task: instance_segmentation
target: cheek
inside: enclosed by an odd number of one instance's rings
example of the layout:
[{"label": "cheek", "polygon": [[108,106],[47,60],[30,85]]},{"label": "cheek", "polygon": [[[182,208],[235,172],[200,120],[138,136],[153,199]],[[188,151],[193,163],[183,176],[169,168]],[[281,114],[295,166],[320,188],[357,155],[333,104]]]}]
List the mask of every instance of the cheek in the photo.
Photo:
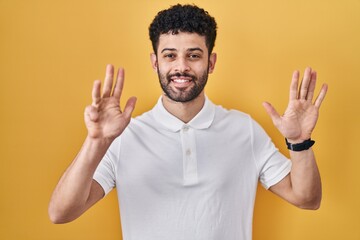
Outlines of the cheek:
[{"label": "cheek", "polygon": [[193,71],[200,75],[202,75],[205,70],[207,72],[209,68],[209,66],[208,62],[203,62],[193,65]]},{"label": "cheek", "polygon": [[164,77],[166,77],[168,75],[173,73],[172,70],[172,68],[168,67],[161,65],[163,66],[159,66],[158,69],[158,74],[159,74]]},{"label": "cheek", "polygon": [[158,67],[157,69],[157,73],[161,81],[164,81],[167,77],[168,73],[169,74],[164,68]]}]

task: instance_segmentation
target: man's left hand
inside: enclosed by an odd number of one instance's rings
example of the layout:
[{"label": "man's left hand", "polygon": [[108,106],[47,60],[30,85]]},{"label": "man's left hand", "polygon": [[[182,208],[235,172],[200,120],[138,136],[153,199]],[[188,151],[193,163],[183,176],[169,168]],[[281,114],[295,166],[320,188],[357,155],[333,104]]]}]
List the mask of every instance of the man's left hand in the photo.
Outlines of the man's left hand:
[{"label": "man's left hand", "polygon": [[328,88],[327,84],[323,84],[319,94],[314,102],[313,101],[317,75],[309,66],[304,72],[304,76],[299,87],[299,71],[295,71],[293,74],[290,89],[289,103],[285,112],[281,117],[270,103],[264,101],[263,105],[270,117],[271,117],[274,124],[285,138],[287,138],[290,143],[300,143],[310,138],[319,116],[319,109],[325,97]]}]

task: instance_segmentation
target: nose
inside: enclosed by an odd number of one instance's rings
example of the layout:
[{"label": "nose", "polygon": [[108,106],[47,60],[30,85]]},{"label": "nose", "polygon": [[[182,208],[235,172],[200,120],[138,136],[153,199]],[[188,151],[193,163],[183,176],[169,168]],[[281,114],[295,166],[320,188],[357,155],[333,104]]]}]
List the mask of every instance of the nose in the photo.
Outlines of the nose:
[{"label": "nose", "polygon": [[190,67],[189,63],[185,57],[182,57],[177,59],[176,64],[175,71],[178,72],[186,72],[190,71]]}]

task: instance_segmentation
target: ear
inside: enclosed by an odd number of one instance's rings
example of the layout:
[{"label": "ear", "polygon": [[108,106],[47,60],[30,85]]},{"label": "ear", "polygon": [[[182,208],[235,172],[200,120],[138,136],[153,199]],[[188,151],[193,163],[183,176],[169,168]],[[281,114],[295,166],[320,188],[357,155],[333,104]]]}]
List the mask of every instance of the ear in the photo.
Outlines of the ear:
[{"label": "ear", "polygon": [[214,70],[217,58],[217,54],[215,53],[211,53],[211,55],[209,57],[209,73],[212,73]]},{"label": "ear", "polygon": [[150,58],[153,70],[156,72],[157,72],[158,68],[158,64],[157,57],[155,53],[151,53],[150,56]]}]

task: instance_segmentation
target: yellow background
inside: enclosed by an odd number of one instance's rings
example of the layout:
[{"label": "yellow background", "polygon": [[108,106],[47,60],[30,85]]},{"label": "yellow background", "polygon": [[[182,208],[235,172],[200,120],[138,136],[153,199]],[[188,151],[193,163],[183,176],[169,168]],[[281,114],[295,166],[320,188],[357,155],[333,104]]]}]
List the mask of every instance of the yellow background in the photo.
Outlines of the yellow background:
[{"label": "yellow background", "polygon": [[[50,196],[60,176],[79,150],[86,133],[83,121],[83,110],[91,101],[91,89],[93,80],[103,78],[106,63],[126,67],[126,82],[123,100],[133,95],[139,97],[134,116],[152,108],[160,93],[157,77],[151,68],[149,58],[151,47],[147,31],[148,25],[158,11],[172,5],[175,1],[155,0],[151,1],[91,0],[72,1],[26,0],[0,0],[0,207],[0,239],[8,240],[97,239],[121,239],[121,233],[116,196],[114,192],[73,223],[62,225],[52,225],[48,219],[47,207]],[[254,223],[254,240],[274,240],[333,239],[360,240],[360,232],[359,140],[360,132],[359,94],[360,86],[360,0],[299,0],[293,1],[275,0],[271,1],[259,0],[200,0],[193,2],[206,9],[217,19],[219,27],[215,50],[218,54],[218,62],[214,73],[209,80],[207,94],[215,103],[250,113],[267,131],[281,150],[287,154],[282,137],[272,125],[261,104],[265,99],[274,104],[279,111],[283,111],[287,105],[289,81],[293,70],[311,66],[318,71],[318,83],[329,83],[329,91],[321,110],[320,119],[313,135],[316,142],[315,149],[323,183],[323,199],[321,208],[317,211],[306,211],[295,208],[260,187],[255,208]]]}]

